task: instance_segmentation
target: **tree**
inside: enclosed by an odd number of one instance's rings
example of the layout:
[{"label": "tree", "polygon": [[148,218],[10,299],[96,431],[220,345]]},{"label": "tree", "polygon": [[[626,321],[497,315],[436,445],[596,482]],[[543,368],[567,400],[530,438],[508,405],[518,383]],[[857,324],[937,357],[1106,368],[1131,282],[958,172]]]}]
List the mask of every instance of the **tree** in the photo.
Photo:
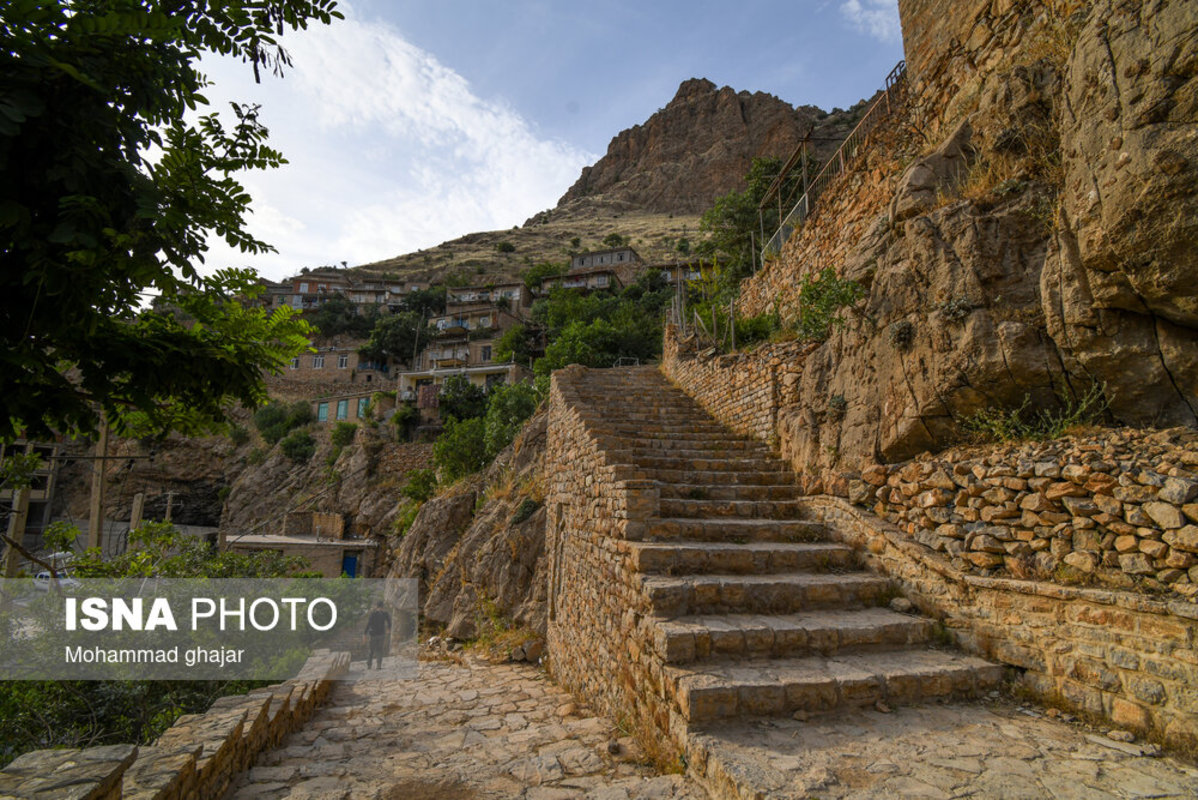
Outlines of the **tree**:
[{"label": "tree", "polygon": [[491,392],[484,421],[484,440],[487,459],[493,458],[513,440],[525,422],[535,411],[540,399],[534,387],[526,382],[495,387]]},{"label": "tree", "polygon": [[359,354],[371,360],[382,361],[391,358],[412,365],[416,355],[432,337],[435,333],[426,323],[426,318],[421,313],[414,311],[405,311],[397,314],[379,317],[370,335],[368,343],[359,349]]},{"label": "tree", "polygon": [[485,427],[484,420],[480,417],[460,421],[451,417],[446,422],[444,430],[433,444],[433,460],[443,484],[449,484],[482,468],[487,462],[484,437]]},{"label": "tree", "polygon": [[441,417],[463,420],[481,417],[487,412],[487,396],[482,388],[472,383],[463,375],[451,375],[444,380],[439,400]]},{"label": "tree", "polygon": [[[174,0],[168,5],[146,0],[63,0],[57,3],[11,0],[0,18],[0,355],[0,395],[6,399],[0,438],[93,432],[102,412],[119,432],[208,429],[225,421],[225,407],[232,401],[255,407],[264,399],[263,371],[281,370],[306,344],[307,327],[287,310],[244,309],[231,298],[252,295],[253,274],[229,269],[205,278],[199,272],[210,234],[249,254],[271,249],[244,229],[251,198],[233,176],[242,170],[272,168],[285,160],[269,146],[256,107],[233,105],[231,120],[212,112],[190,122],[184,114],[206,104],[196,61],[204,51],[249,61],[257,76],[264,68],[279,74],[290,61],[278,43],[284,32],[340,17],[332,0]],[[191,318],[188,324],[163,311],[142,310],[144,298],[156,294]]]},{"label": "tree", "polygon": [[426,289],[411,291],[404,295],[401,304],[403,310],[417,313],[426,318],[443,314],[446,307],[446,286],[432,286]]},{"label": "tree", "polygon": [[514,361],[523,364],[527,363],[533,354],[535,347],[534,338],[536,334],[523,324],[515,324],[506,330],[495,340],[493,357],[496,362]]},{"label": "tree", "polygon": [[365,313],[359,313],[359,306],[343,295],[334,295],[313,314],[310,321],[320,334],[328,337],[345,334],[358,338],[365,338],[369,336],[379,317],[378,306],[371,305]]},{"label": "tree", "polygon": [[545,261],[536,264],[523,271],[520,276],[528,289],[538,288],[544,279],[565,274],[567,270],[567,263]]}]

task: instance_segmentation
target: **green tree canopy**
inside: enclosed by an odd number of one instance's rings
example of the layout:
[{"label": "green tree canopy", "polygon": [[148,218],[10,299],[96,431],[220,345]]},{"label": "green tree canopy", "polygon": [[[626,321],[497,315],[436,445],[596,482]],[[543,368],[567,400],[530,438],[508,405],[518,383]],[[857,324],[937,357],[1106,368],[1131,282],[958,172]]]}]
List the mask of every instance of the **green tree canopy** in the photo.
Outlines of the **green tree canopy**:
[{"label": "green tree canopy", "polygon": [[359,354],[371,360],[382,361],[390,358],[412,365],[415,357],[433,336],[435,332],[427,325],[425,316],[418,311],[404,311],[397,314],[378,317],[371,332],[368,343],[359,349]]},{"label": "green tree canopy", "polygon": [[403,310],[417,313],[426,318],[443,314],[446,307],[446,286],[432,286],[426,289],[410,291],[403,296],[401,303]]},{"label": "green tree canopy", "polygon": [[369,336],[379,317],[379,307],[371,304],[365,313],[359,313],[359,306],[343,295],[335,295],[320,306],[310,320],[311,324],[322,336],[333,336],[345,334],[358,338],[365,338]]},{"label": "green tree canopy", "polygon": [[[197,271],[211,235],[248,254],[270,249],[244,229],[250,198],[233,176],[244,170],[275,167],[285,162],[267,143],[256,107],[233,105],[231,117],[212,113],[189,119],[184,115],[205,105],[196,59],[204,52],[232,56],[279,74],[290,61],[278,43],[284,32],[338,17],[333,0],[174,0],[167,5],[149,0],[9,0],[0,19],[0,383],[7,413],[0,422],[0,438],[93,431],[101,411],[124,433],[137,429],[198,428],[221,422],[230,400],[256,406],[264,397],[262,371],[281,369],[304,344],[305,326],[286,311],[245,310],[227,298],[248,293],[253,277],[245,271],[226,271],[205,278]],[[183,311],[190,321],[140,307],[152,294]]]}]

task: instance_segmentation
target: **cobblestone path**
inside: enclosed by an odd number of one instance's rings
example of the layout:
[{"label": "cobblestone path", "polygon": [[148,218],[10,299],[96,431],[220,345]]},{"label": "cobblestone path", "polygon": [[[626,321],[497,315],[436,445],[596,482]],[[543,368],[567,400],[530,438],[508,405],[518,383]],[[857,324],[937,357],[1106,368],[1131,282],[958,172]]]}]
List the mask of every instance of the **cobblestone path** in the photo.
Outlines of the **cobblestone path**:
[{"label": "cobblestone path", "polygon": [[[237,800],[288,798],[295,800],[479,800],[492,798],[622,800],[698,800],[708,796],[692,779],[676,775],[661,776],[634,762],[633,744],[624,738],[619,755],[610,755],[608,744],[619,735],[610,721],[579,713],[572,699],[538,670],[527,665],[492,665],[467,662],[420,662],[418,679],[342,682],[304,729],[290,736],[279,749],[263,755],[230,795]],[[717,764],[755,786],[764,798],[978,798],[1078,800],[1198,797],[1198,769],[1172,758],[1148,756],[1153,746],[1120,742],[1004,701],[914,706],[883,713],[872,710],[813,717],[805,722],[777,718],[724,725],[700,737]]]}]

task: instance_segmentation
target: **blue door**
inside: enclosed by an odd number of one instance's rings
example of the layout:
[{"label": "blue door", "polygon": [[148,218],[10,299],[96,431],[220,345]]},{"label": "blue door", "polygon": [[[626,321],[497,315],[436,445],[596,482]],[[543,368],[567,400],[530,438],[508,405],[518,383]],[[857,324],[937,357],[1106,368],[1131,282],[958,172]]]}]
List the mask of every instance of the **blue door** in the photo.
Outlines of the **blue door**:
[{"label": "blue door", "polygon": [[349,553],[343,555],[342,568],[342,573],[351,578],[356,577],[357,565],[358,558],[356,554],[347,554]]}]

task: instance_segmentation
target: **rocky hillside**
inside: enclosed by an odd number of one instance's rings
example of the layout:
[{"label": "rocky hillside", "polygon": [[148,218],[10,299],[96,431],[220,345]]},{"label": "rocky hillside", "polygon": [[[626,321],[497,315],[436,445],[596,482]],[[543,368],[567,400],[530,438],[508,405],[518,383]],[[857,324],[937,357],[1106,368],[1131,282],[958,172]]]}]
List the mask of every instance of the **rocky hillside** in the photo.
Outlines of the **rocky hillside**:
[{"label": "rocky hillside", "polygon": [[[533,262],[566,260],[571,252],[602,248],[601,239],[614,232],[626,237],[646,261],[662,263],[674,259],[677,240],[696,238],[700,213],[710,208],[715,198],[744,186],[744,177],[754,156],[789,157],[802,136],[810,130],[818,158],[828,155],[851,129],[865,108],[865,100],[844,111],[825,112],[813,106],[793,107],[773,95],[722,88],[705,79],[684,80],[674,98],[645,122],[614,136],[604,157],[587,168],[554,208],[536,215],[512,230],[473,233],[434,247],[359,267],[364,273],[405,275],[411,280],[428,280],[449,275],[468,282],[484,282],[514,277]],[[513,246],[508,253],[497,249],[502,242]]]},{"label": "rocky hillside", "polygon": [[866,296],[803,365],[798,393],[805,401],[779,416],[780,444],[799,471],[826,476],[941,449],[961,436],[962,421],[1021,406],[1062,415],[1087,392],[1100,391],[1110,421],[1139,426],[1195,425],[1198,420],[1198,152],[1193,123],[1198,116],[1198,22],[1187,3],[1100,2],[1066,20],[1034,16],[1035,4],[1012,7],[985,23],[995,34],[971,52],[949,52],[919,80],[917,102],[892,138],[876,142],[863,164],[826,192],[809,224],[787,244],[781,260],[746,285],[741,307],[746,314],[769,310],[777,298],[795,315],[801,277],[827,267],[863,285]]},{"label": "rocky hillside", "polygon": [[754,156],[788,157],[808,131],[820,143],[822,153],[836,146],[823,140],[843,138],[850,128],[857,109],[830,115],[815,106],[792,107],[775,96],[760,92],[736,91],[727,86],[720,88],[705,78],[683,81],[671,102],[644,123],[619,133],[610,143],[606,155],[594,165],[584,168],[579,179],[559,201],[558,210],[568,209],[572,203],[598,197],[636,209],[674,213],[701,213],[710,207],[716,197],[743,186],[743,178]]}]

